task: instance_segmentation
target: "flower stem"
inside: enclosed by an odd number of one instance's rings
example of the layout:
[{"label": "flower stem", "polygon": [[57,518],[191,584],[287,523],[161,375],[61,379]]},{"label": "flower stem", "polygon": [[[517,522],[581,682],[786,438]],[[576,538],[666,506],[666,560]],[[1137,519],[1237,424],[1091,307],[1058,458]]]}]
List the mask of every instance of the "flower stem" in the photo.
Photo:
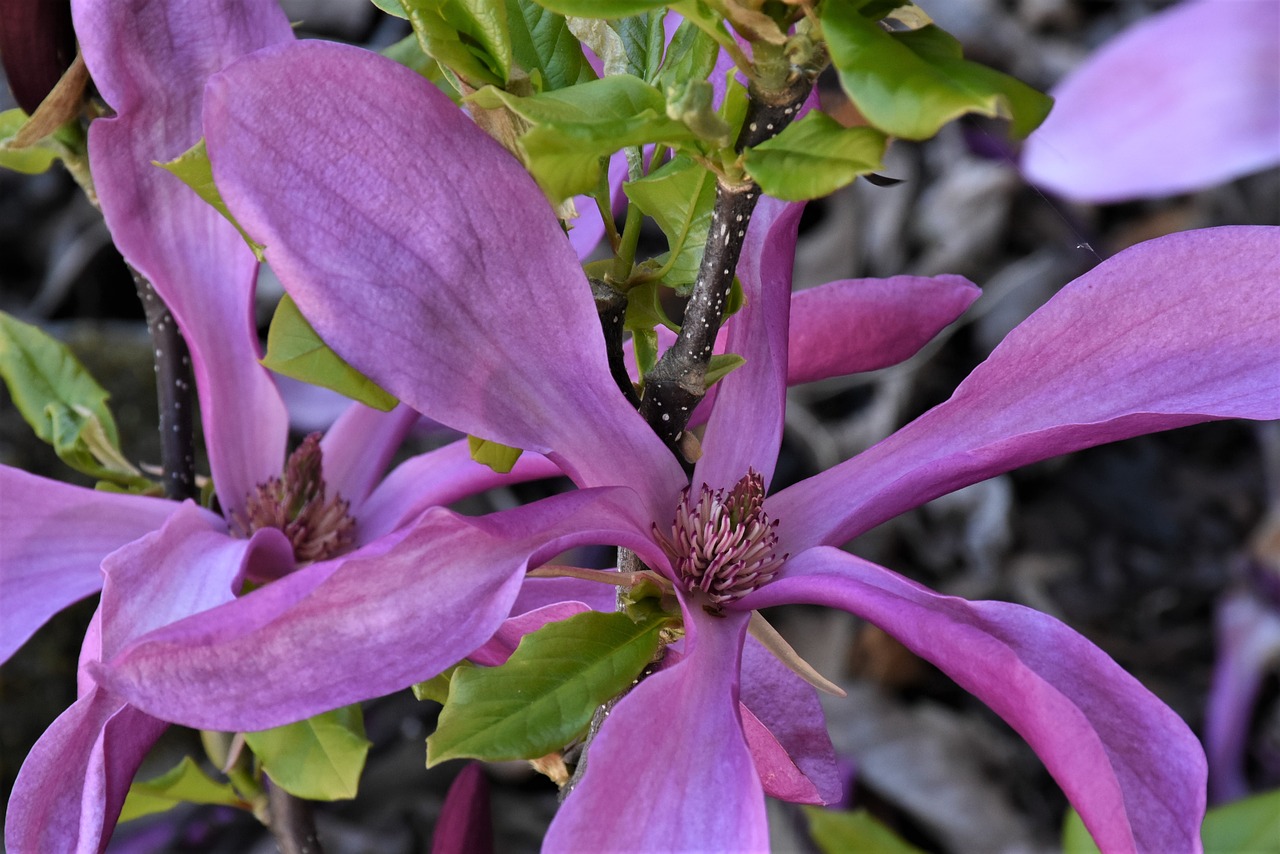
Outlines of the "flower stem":
[{"label": "flower stem", "polygon": [[193,443],[194,436],[192,379],[189,350],[171,313],[150,282],[136,270],[130,268],[138,295],[143,305],[153,345],[156,377],[164,493],[167,497],[179,501],[197,497],[199,493],[195,480]]},{"label": "flower stem", "polygon": [[310,803],[294,796],[269,781],[267,787],[268,798],[269,826],[281,854],[323,854]]}]

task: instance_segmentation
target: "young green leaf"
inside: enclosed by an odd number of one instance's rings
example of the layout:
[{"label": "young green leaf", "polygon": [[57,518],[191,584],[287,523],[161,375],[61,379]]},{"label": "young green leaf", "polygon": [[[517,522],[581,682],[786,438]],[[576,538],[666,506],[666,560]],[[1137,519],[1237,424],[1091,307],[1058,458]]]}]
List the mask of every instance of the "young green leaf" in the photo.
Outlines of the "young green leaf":
[{"label": "young green leaf", "polygon": [[687,19],[680,24],[666,49],[662,65],[655,83],[665,93],[670,86],[687,80],[706,80],[712,72],[721,47],[710,36]]},{"label": "young green leaf", "polygon": [[695,280],[711,220],[715,197],[716,177],[685,155],[680,155],[642,179],[624,184],[623,188],[631,202],[644,214],[654,219],[666,236],[671,257],[670,266],[662,280],[671,285],[688,285]]},{"label": "young green leaf", "polygon": [[717,382],[745,363],[746,359],[737,354],[727,353],[711,355],[704,377],[704,387],[708,389]]},{"label": "young green leaf", "polygon": [[538,0],[539,4],[548,9],[563,15],[592,18],[615,19],[634,15],[666,5],[668,0]]},{"label": "young green leaf", "polygon": [[403,19],[407,19],[408,15],[399,0],[372,0],[373,4],[387,14]]},{"label": "young green leaf", "polygon": [[154,164],[168,171],[190,187],[208,204],[212,206],[225,218],[233,224],[259,260],[263,260],[263,245],[253,240],[238,223],[227,208],[214,182],[211,165],[207,152],[205,140],[201,138],[193,147],[174,159],[164,163],[153,161]]},{"label": "young green leaf", "polygon": [[169,810],[181,803],[188,803],[230,806],[248,810],[249,805],[240,798],[229,783],[218,783],[206,774],[190,756],[185,756],[178,765],[158,777],[133,783],[130,787],[119,818],[121,822]]},{"label": "young green leaf", "polygon": [[133,783],[130,787],[119,818],[121,822],[169,810],[181,803],[223,805],[241,808],[249,808],[247,804],[240,799],[231,785],[214,781],[201,769],[191,757],[186,756],[178,765],[156,778]]},{"label": "young green leaf", "polygon": [[596,707],[627,689],[652,658],[659,645],[659,632],[670,617],[660,613],[647,615],[637,623],[623,613],[587,612],[544,627],[524,637],[507,662],[497,667],[462,668],[454,673],[436,732],[428,738],[428,767],[453,758],[472,757],[491,761],[541,757],[565,746],[586,728]]},{"label": "young green leaf", "polygon": [[330,801],[355,797],[370,743],[366,738],[360,706],[353,705],[318,715],[303,721],[264,731],[244,733],[245,742],[258,758],[272,782],[294,795],[305,799]]},{"label": "young green leaf", "polygon": [[431,679],[412,685],[411,690],[415,698],[420,701],[431,700],[443,705],[446,701],[452,676],[459,668],[467,668],[475,666],[469,662],[465,661],[452,666]]},{"label": "young green leaf", "polygon": [[506,0],[400,0],[401,5],[425,52],[441,64],[464,78],[474,87],[490,84],[503,87],[510,81],[512,72],[512,47],[508,32]]},{"label": "young green leaf", "polygon": [[26,174],[37,174],[48,170],[57,157],[53,149],[41,144],[20,148],[8,148],[9,144],[27,122],[29,117],[20,108],[0,112],[0,167]]},{"label": "young green leaf", "polygon": [[922,850],[899,838],[895,833],[864,810],[848,812],[839,812],[819,807],[805,806],[803,810],[809,821],[809,829],[814,841],[823,854],[844,854],[848,852],[875,852],[879,854],[922,854]]},{"label": "young green leaf", "polygon": [[624,67],[614,72],[636,76],[649,83],[653,83],[663,60],[665,45],[665,32],[663,23],[666,13],[663,8],[611,21],[607,25],[618,34],[625,59]]},{"label": "young green leaf", "polygon": [[267,352],[260,362],[267,368],[281,374],[309,383],[331,389],[381,411],[389,411],[397,405],[397,399],[352,367],[326,345],[303,316],[292,299],[286,294],[279,303],[268,331]]},{"label": "young green leaf", "polygon": [[881,169],[887,140],[883,133],[866,127],[845,128],[825,113],[814,111],[789,126],[776,136],[746,151],[744,161],[748,172],[766,194],[786,201],[798,201],[822,197],[852,182],[856,177]]},{"label": "young green leaf", "polygon": [[1052,100],[1009,76],[963,58],[958,43],[935,25],[904,33],[891,33],[844,3],[825,3],[821,17],[823,32],[842,86],[864,117],[875,127],[895,137],[918,140],[931,138],[944,124],[969,112],[1012,119],[1012,132],[1020,137],[1029,134],[1046,117]]},{"label": "young green leaf", "polygon": [[530,0],[506,0],[510,39],[514,60],[527,72],[539,72],[545,90],[554,90],[595,79],[595,73],[586,59],[580,44],[563,16],[547,10]]},{"label": "young green leaf", "polygon": [[577,194],[590,192],[596,187],[601,171],[600,159],[624,147],[659,142],[674,144],[693,141],[696,137],[689,128],[665,115],[666,101],[659,91],[636,77],[617,75],[524,98],[493,88],[483,89],[468,98],[482,108],[495,109],[504,106],[535,127],[519,139],[528,167],[547,195],[557,202]]},{"label": "young green leaf", "polygon": [[468,435],[468,443],[471,457],[476,462],[487,466],[499,474],[505,474],[510,472],[522,453],[522,449],[508,446],[495,442]]},{"label": "young green leaf", "polygon": [[17,409],[39,438],[52,446],[58,457],[77,471],[131,490],[146,490],[152,485],[124,456],[120,449],[117,427],[107,402],[109,395],[93,378],[66,346],[34,327],[0,311],[0,376],[6,384]]}]

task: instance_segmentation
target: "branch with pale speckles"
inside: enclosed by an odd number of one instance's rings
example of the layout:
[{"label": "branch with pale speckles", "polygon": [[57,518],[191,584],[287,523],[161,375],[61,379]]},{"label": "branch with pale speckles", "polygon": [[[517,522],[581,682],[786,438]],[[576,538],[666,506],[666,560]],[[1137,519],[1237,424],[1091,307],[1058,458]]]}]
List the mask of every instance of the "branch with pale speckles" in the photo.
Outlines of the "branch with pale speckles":
[{"label": "branch with pale speckles", "polygon": [[[705,394],[705,375],[730,293],[745,234],[761,190],[752,182],[731,185],[722,181],[718,183],[710,227],[699,271],[685,312],[679,337],[644,378],[644,396],[639,410],[648,423],[678,457],[683,457],[680,443],[692,411]],[[758,144],[778,134],[797,115],[813,84],[806,75],[797,75],[782,91],[764,94],[752,87],[746,119],[734,147],[738,150]]]},{"label": "branch with pale speckles", "polygon": [[188,347],[171,313],[149,281],[137,271],[131,269],[137,292],[143,305],[153,346],[159,413],[159,423],[164,494],[177,501],[198,497],[199,491],[195,482],[192,376]]}]

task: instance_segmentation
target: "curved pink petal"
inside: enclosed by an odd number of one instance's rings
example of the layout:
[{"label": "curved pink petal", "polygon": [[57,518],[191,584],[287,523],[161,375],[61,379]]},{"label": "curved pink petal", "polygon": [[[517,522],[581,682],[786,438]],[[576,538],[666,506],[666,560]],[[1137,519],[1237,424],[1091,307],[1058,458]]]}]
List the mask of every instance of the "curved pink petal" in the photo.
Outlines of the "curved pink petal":
[{"label": "curved pink petal", "polygon": [[350,503],[351,511],[357,514],[361,505],[379,483],[391,460],[405,438],[422,416],[403,403],[389,412],[382,412],[359,403],[351,403],[325,433],[321,441],[323,475],[330,496],[340,495]]},{"label": "curved pink petal", "polygon": [[50,617],[72,603],[94,593],[102,587],[101,560],[116,549],[160,527],[180,506],[164,499],[101,492],[42,478],[7,466],[0,466],[0,529],[4,543],[0,548],[0,598],[5,616],[0,621],[0,662],[5,660]]},{"label": "curved pink petal", "polygon": [[413,457],[398,466],[383,479],[364,503],[352,509],[357,522],[357,543],[368,543],[407,524],[430,507],[445,505],[499,486],[561,475],[560,469],[543,456],[524,453],[509,474],[500,474],[471,459],[467,441],[460,440],[433,451]]},{"label": "curved pink petal", "polygon": [[686,642],[687,655],[681,661],[646,678],[616,705],[588,750],[586,771],[553,820],[542,845],[544,852],[619,851],[767,851],[768,839],[762,789],[742,734],[738,711],[738,665],[747,624],[746,613],[713,618],[697,610],[687,624],[692,634]]},{"label": "curved pink petal", "polygon": [[770,497],[765,507],[781,524],[782,549],[794,554],[814,544],[839,544],[900,513],[943,494],[1022,465],[1102,443],[1219,418],[1280,419],[1280,227],[1225,227],[1174,234],[1131,247],[1075,280],[1017,328],[963,381],[951,398],[859,456]]},{"label": "curved pink petal", "polygon": [[526,568],[581,543],[612,542],[640,551],[649,562],[664,559],[649,539],[648,522],[634,493],[621,488],[577,491],[487,517],[465,518],[437,507],[412,526],[342,558],[307,566],[240,599],[148,634],[94,675],[148,713],[190,726],[228,730],[257,730],[299,720],[324,710],[400,690],[437,674],[488,641],[510,612]]},{"label": "curved pink petal", "polygon": [[744,291],[745,305],[728,323],[726,350],[744,357],[746,362],[721,381],[707,427],[703,444],[704,454],[697,464],[693,481],[716,488],[731,487],[752,467],[763,475],[766,484],[770,481],[781,442],[786,384],[791,279],[798,226],[804,204],[789,204],[762,196],[751,219],[737,270]]},{"label": "curved pink petal", "polygon": [[1074,199],[1098,203],[1187,192],[1225,181],[1280,163],[1280,5],[1272,0],[1235,0],[1231,2],[1184,2],[1129,29],[1099,49],[1052,91],[1056,103],[1045,123],[1027,139],[1021,166],[1030,181]]},{"label": "curved pink petal", "polygon": [[559,578],[530,578],[526,580],[512,609],[512,614],[520,614],[550,605],[566,602],[581,602],[593,610],[606,611],[616,610],[618,588],[612,584],[563,577]]},{"label": "curved pink petal", "polygon": [[5,825],[5,847],[14,854],[46,852],[96,852],[106,848],[133,777],[145,755],[168,725],[134,709],[101,688],[94,688],[63,713],[46,731],[25,759],[10,796]]},{"label": "curved pink petal", "polygon": [[[272,48],[241,61],[211,81],[205,101],[205,128],[218,186],[241,224],[266,246],[269,262],[312,325],[347,361],[417,410],[463,432],[549,455],[581,486],[628,485],[654,506],[671,502],[684,481],[676,461],[619,392],[607,369],[601,328],[582,268],[544,197],[520,164],[420,75],[368,51],[333,43],[308,42]],[[364,141],[377,139],[378,157],[370,157]]]},{"label": "curved pink petal", "polygon": [[1209,695],[1205,723],[1205,741],[1209,762],[1209,782],[1211,799],[1215,803],[1231,802],[1247,795],[1250,790],[1244,771],[1245,754],[1254,707],[1263,681],[1269,669],[1280,665],[1280,614],[1271,604],[1249,594],[1236,594],[1226,598],[1218,607],[1217,620],[1218,652],[1212,688]]},{"label": "curved pink petal", "polygon": [[605,224],[593,197],[580,195],[573,199],[578,216],[569,222],[568,238],[577,256],[584,261],[588,259],[599,245],[605,234]]},{"label": "curved pink petal", "polygon": [[433,833],[431,854],[491,854],[494,850],[493,831],[488,784],[479,762],[469,762],[461,771],[450,786]]},{"label": "curved pink petal", "polygon": [[793,802],[816,804],[836,803],[843,798],[843,783],[821,705],[815,690],[755,640],[749,637],[743,652],[741,686],[744,732],[766,795]]},{"label": "curved pink petal", "polygon": [[103,562],[104,583],[101,604],[99,654],[106,661],[139,637],[181,619],[233,600],[237,588],[251,562],[264,561],[291,569],[294,550],[281,532],[272,528],[258,530],[249,540],[229,537],[224,520],[188,501],[183,503],[160,529],[132,542],[110,554]]},{"label": "curved pink petal", "polygon": [[101,207],[115,243],[128,262],[148,279],[173,313],[190,347],[212,471],[222,507],[234,512],[257,483],[280,473],[287,434],[287,414],[268,372],[256,361],[260,353],[251,310],[257,262],[235,229],[182,182],[152,162],[172,160],[201,139],[200,106],[205,80],[233,59],[266,45],[293,38],[289,24],[275,0],[184,0],[165,4],[161,13],[149,0],[74,0],[74,23],[94,83],[117,116],[92,122],[89,134],[89,155]]},{"label": "curved pink petal", "polygon": [[1112,852],[1200,851],[1199,827],[1204,815],[1206,763],[1199,742],[1181,719],[1093,644],[1055,619],[1022,606],[998,602],[971,602],[935,593],[892,572],[835,549],[820,546],[791,559],[783,576],[739,601],[737,608],[758,608],[787,603],[809,603],[841,608],[880,627],[987,704],[1027,740],[1067,795],[1102,850]]},{"label": "curved pink petal", "polygon": [[884,368],[905,361],[961,315],[981,294],[980,289],[963,277],[952,275],[925,277],[901,275],[885,279],[840,280],[798,292],[792,296],[787,381],[789,385]]}]

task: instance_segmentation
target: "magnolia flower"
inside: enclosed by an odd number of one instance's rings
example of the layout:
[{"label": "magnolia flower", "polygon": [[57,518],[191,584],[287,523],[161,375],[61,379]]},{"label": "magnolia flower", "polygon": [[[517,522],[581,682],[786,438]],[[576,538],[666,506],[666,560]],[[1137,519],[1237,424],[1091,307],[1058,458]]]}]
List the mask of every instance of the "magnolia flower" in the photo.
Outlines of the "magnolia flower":
[{"label": "magnolia flower", "polygon": [[1028,180],[1075,200],[1100,203],[1188,192],[1280,163],[1280,4],[1272,0],[1187,0],[1121,33],[1098,50],[1051,92],[1056,102],[1047,120],[1028,138],[1021,163]]},{"label": "magnolia flower", "polygon": [[[272,0],[169,4],[162,25],[137,26],[146,4],[80,0],[74,10],[84,52],[102,95],[118,110],[117,117],[92,123],[88,146],[104,215],[119,248],[165,300],[189,342],[213,476],[222,514],[174,501],[84,489],[0,466],[0,525],[6,533],[0,576],[6,615],[0,625],[0,661],[6,658],[56,611],[101,589],[103,595],[81,652],[78,701],[53,723],[27,757],[10,798],[4,838],[11,851],[96,850],[105,845],[136,769],[166,724],[129,706],[121,697],[95,683],[86,667],[158,627],[233,599],[246,578],[262,584],[304,563],[342,555],[412,554],[396,532],[428,506],[452,501],[505,480],[471,461],[464,441],[407,461],[379,483],[392,454],[418,415],[404,405],[387,414],[353,404],[322,440],[313,435],[285,460],[286,412],[268,372],[258,364],[258,338],[251,320],[256,261],[234,228],[172,176],[151,164],[177,156],[199,138],[199,102],[205,79],[232,59],[264,45],[293,38],[288,21]],[[493,632],[477,627],[474,636],[454,631],[443,643],[448,657],[462,657]],[[512,477],[546,476],[556,470],[543,460],[529,458]],[[486,590],[484,577],[459,583],[457,605]],[[452,595],[440,589],[435,602],[446,607]]]},{"label": "magnolia flower", "polygon": [[[944,597],[834,547],[909,508],[1011,468],[1100,443],[1216,418],[1280,417],[1280,267],[1273,228],[1226,228],[1176,235],[1133,247],[1072,283],[1012,333],[948,400],[853,460],[765,498],[781,435],[787,365],[791,212],[762,200],[740,268],[748,304],[731,322],[726,345],[747,363],[722,381],[692,482],[618,391],[605,365],[602,334],[582,271],[532,180],[427,83],[364,52],[336,45],[300,44],[259,51],[210,80],[204,125],[218,185],[239,221],[266,247],[270,263],[316,329],[343,357],[410,405],[459,430],[545,454],[574,479],[580,490],[491,516],[467,519],[437,508],[424,514],[404,540],[423,544],[413,566],[389,573],[358,561],[316,564],[249,596],[149,634],[93,670],[139,709],[197,726],[253,729],[320,708],[325,698],[382,693],[428,676],[442,662],[432,643],[441,630],[423,611],[456,575],[503,576],[502,596],[513,596],[523,571],[576,544],[609,542],[633,550],[679,597],[686,635],[682,651],[618,702],[590,749],[588,769],[550,828],[548,850],[764,848],[767,842],[761,772],[779,770],[761,759],[759,731],[738,700],[758,692],[744,639],[751,610],[795,601],[840,607],[880,626],[990,705],[1030,741],[1105,851],[1195,851],[1204,803],[1204,755],[1186,724],[1097,648],[1058,621],[1022,606]],[[820,794],[825,785],[792,740],[822,727],[817,705],[788,690],[766,715],[791,720],[781,743]],[[455,612],[446,631],[462,631],[495,599],[478,597]]]}]

